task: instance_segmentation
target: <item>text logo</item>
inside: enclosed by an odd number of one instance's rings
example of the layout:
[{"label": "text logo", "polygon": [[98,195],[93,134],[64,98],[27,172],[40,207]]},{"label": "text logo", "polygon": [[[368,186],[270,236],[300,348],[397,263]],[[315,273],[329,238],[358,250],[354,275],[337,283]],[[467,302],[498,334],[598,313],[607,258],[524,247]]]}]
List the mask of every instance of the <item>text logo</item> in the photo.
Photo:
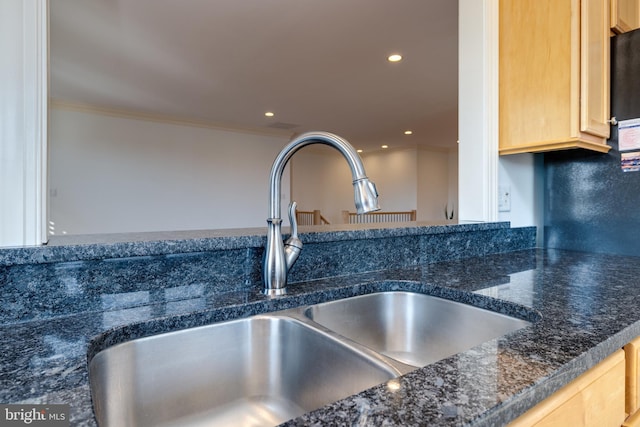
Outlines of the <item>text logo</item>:
[{"label": "text logo", "polygon": [[69,427],[69,419],[70,407],[66,404],[37,405],[33,404],[0,404],[0,427],[30,426],[45,427]]}]

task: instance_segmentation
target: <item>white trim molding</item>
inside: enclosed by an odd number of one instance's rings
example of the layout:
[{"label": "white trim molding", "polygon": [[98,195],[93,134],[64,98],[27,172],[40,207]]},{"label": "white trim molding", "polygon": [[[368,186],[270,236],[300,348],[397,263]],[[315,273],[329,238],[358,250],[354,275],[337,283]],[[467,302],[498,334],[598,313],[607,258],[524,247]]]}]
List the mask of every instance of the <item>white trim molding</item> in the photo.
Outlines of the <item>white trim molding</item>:
[{"label": "white trim molding", "polygon": [[459,219],[463,221],[496,221],[498,217],[497,201],[498,183],[498,76],[499,43],[498,34],[499,21],[498,0],[459,0],[459,169]]},{"label": "white trim molding", "polygon": [[136,120],[141,120],[169,124],[182,125],[192,127],[198,127],[224,131],[266,136],[283,137],[290,140],[295,134],[293,131],[284,129],[243,126],[206,120],[191,119],[183,117],[165,115],[122,109],[108,108],[95,105],[64,101],[53,98],[50,98],[49,107],[64,110],[97,114],[108,116]]},{"label": "white trim molding", "polygon": [[47,161],[48,75],[48,0],[0,0],[0,122],[2,126],[0,130],[0,246],[40,245],[47,241]]}]

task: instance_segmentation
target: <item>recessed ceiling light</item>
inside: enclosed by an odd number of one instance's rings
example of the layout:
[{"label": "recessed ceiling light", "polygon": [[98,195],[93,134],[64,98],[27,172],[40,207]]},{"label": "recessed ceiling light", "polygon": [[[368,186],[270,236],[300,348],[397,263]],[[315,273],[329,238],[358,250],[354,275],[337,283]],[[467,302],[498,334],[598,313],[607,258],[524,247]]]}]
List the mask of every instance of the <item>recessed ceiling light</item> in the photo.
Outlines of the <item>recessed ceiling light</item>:
[{"label": "recessed ceiling light", "polygon": [[264,115],[267,117],[273,117],[275,114],[272,112],[268,111],[267,113],[266,111]]},{"label": "recessed ceiling light", "polygon": [[384,149],[388,148],[388,145],[383,145],[380,147]]},{"label": "recessed ceiling light", "polygon": [[357,149],[358,154],[359,153],[362,153],[364,151],[361,149]]},{"label": "recessed ceiling light", "polygon": [[402,56],[399,54],[393,54],[389,56],[387,58],[389,62],[398,62],[402,60]]},{"label": "recessed ceiling light", "polygon": [[409,130],[405,130],[404,133],[406,135],[412,135],[413,133],[413,131]]}]

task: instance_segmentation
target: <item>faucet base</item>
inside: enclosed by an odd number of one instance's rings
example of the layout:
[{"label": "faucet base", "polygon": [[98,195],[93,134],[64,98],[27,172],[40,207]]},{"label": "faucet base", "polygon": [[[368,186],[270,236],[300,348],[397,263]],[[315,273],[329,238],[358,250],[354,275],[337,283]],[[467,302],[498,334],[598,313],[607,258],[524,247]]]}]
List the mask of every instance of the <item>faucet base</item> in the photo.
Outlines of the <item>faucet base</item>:
[{"label": "faucet base", "polygon": [[285,288],[281,288],[277,289],[263,289],[263,294],[267,296],[272,297],[284,295],[287,293]]}]

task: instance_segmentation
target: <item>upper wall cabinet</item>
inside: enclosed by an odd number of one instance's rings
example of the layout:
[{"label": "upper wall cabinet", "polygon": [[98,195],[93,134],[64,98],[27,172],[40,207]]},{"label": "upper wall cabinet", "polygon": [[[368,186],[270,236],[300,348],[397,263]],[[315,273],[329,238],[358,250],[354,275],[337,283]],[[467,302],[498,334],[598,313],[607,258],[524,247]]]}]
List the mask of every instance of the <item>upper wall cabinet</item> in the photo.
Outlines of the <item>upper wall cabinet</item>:
[{"label": "upper wall cabinet", "polygon": [[639,28],[640,28],[640,0],[611,0],[611,29],[614,33],[619,34]]},{"label": "upper wall cabinet", "polygon": [[611,148],[605,143],[609,136],[609,62],[610,5],[608,0],[500,0],[499,57],[499,154],[508,154],[580,148],[606,152]]}]

